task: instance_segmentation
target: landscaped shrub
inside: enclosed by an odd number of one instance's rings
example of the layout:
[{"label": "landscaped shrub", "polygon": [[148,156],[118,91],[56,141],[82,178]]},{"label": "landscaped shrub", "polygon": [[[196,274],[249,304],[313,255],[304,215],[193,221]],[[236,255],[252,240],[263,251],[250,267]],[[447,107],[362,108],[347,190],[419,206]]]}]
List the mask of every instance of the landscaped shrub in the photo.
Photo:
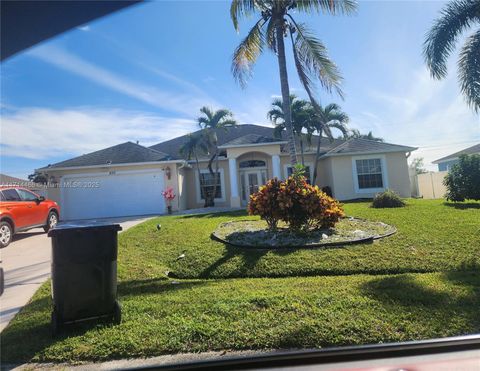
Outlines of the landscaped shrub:
[{"label": "landscaped shrub", "polygon": [[258,192],[250,196],[250,201],[248,205],[248,213],[251,215],[260,215],[262,219],[266,221],[270,230],[275,230],[281,217],[281,211],[279,206],[278,197],[282,182],[276,178],[275,178],[268,181],[264,186],[260,187]]},{"label": "landscaped shrub", "polygon": [[393,191],[388,189],[383,192],[376,195],[374,198],[371,206],[374,208],[390,208],[403,207],[407,204]]},{"label": "landscaped shrub", "polygon": [[444,184],[447,188],[446,199],[454,201],[464,201],[465,199],[480,200],[480,155],[461,155],[458,163],[452,166],[444,180]]},{"label": "landscaped shrub", "polygon": [[284,182],[274,179],[270,180],[266,185],[261,187],[258,192],[250,196],[250,200],[248,210],[250,215],[260,215],[261,218],[267,221],[270,229],[275,229],[279,220],[285,222],[292,230],[296,231],[323,228],[331,228],[344,214],[343,210],[339,202],[321,191],[318,187],[308,184],[307,180],[300,172],[296,172]]}]

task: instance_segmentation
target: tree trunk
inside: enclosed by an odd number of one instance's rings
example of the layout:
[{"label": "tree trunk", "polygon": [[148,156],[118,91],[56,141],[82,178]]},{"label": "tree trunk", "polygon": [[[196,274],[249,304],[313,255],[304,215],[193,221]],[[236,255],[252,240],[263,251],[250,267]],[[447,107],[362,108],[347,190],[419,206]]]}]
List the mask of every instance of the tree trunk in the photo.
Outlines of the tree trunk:
[{"label": "tree trunk", "polygon": [[215,168],[214,181],[214,185],[212,195],[212,206],[214,206],[215,199],[217,188],[218,179],[219,173],[219,155],[218,146],[216,149],[216,157],[215,164],[216,164]]},{"label": "tree trunk", "polygon": [[284,119],[287,135],[288,145],[291,164],[293,166],[297,164],[295,141],[292,124],[291,115],[291,106],[286,61],[284,40],[283,19],[283,15],[277,16],[276,25],[277,54],[279,69],[282,98]]},{"label": "tree trunk", "polygon": [[303,167],[305,167],[304,149],[303,143],[303,140],[300,136],[300,144],[301,158],[301,162]]},{"label": "tree trunk", "polygon": [[[213,193],[215,190],[208,189],[208,192],[206,186],[205,193],[205,202],[204,206],[207,207],[212,207],[214,206],[214,202],[215,194]],[[217,150],[219,149],[216,149],[214,154],[210,159],[208,163],[208,169],[215,183],[215,174],[212,167],[213,163],[214,160],[217,155]]]},{"label": "tree trunk", "polygon": [[[198,156],[195,150],[194,153],[197,169],[199,182],[200,188],[200,195],[202,194],[202,190],[206,199],[206,189],[203,181],[202,180]],[[204,205],[205,207],[205,204]]]},{"label": "tree trunk", "polygon": [[317,175],[318,171],[317,170],[320,154],[321,140],[322,134],[322,130],[320,127],[319,132],[319,137],[316,150],[316,153],[314,165],[314,170],[313,175],[312,184],[314,187],[316,183]]}]

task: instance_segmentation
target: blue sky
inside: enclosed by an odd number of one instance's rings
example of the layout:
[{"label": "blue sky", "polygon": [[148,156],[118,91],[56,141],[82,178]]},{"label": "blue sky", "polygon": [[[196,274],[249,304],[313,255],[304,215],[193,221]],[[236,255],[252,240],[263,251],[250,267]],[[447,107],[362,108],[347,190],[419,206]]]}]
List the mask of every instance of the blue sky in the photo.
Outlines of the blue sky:
[{"label": "blue sky", "polygon": [[[12,58],[2,64],[1,79],[2,96],[1,153],[1,172],[24,178],[36,168],[78,155],[130,140],[150,145],[196,130],[195,120],[202,105],[231,108],[239,122],[267,125],[266,112],[273,97],[280,93],[276,56],[267,51],[259,60],[247,88],[243,90],[235,82],[230,71],[230,61],[234,48],[245,35],[253,19],[242,21],[239,35],[234,31],[229,15],[229,2],[215,1],[157,1],[138,5],[75,29]],[[424,35],[445,3],[437,1],[370,1],[360,3],[357,16],[339,17],[321,15],[297,17],[308,24],[329,48],[329,53],[339,66],[345,79],[344,89],[346,97],[344,101],[333,95],[317,91],[322,103],[338,102],[351,117],[350,127],[365,132],[371,131],[389,142],[421,147],[411,157],[425,157],[426,163],[480,141],[480,120],[465,105],[456,81],[455,53],[451,59],[448,79],[434,82],[428,75],[421,54]],[[304,96],[289,56],[290,85],[295,95]]]}]

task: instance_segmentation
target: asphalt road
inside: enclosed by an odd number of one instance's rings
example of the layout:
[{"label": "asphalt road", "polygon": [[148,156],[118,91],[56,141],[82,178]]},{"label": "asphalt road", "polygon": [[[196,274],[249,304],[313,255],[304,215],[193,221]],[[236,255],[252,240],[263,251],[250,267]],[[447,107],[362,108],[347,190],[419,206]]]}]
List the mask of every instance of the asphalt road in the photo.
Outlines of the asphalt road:
[{"label": "asphalt road", "polygon": [[[5,273],[5,290],[3,294],[0,298],[0,332],[7,326],[10,321],[23,306],[27,304],[30,299],[39,287],[50,277],[51,261],[51,245],[50,240],[42,228],[36,228],[29,231],[20,233],[15,236],[9,246],[0,250],[1,265],[4,269]],[[150,218],[148,217],[136,217],[134,218],[126,218],[108,219],[110,221],[119,223],[122,227],[123,231]]]}]

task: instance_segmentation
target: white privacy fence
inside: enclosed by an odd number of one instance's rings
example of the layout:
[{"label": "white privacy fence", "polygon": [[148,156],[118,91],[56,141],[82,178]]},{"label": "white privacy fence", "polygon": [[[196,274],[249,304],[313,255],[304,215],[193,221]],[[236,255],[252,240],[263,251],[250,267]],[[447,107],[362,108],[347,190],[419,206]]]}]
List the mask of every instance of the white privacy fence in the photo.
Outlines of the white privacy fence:
[{"label": "white privacy fence", "polygon": [[443,198],[447,191],[445,186],[443,185],[443,181],[448,172],[446,170],[441,172],[430,172],[422,174],[416,174],[413,172],[410,173],[410,178],[411,190],[412,196],[417,197],[421,197],[427,199],[434,199]]}]

